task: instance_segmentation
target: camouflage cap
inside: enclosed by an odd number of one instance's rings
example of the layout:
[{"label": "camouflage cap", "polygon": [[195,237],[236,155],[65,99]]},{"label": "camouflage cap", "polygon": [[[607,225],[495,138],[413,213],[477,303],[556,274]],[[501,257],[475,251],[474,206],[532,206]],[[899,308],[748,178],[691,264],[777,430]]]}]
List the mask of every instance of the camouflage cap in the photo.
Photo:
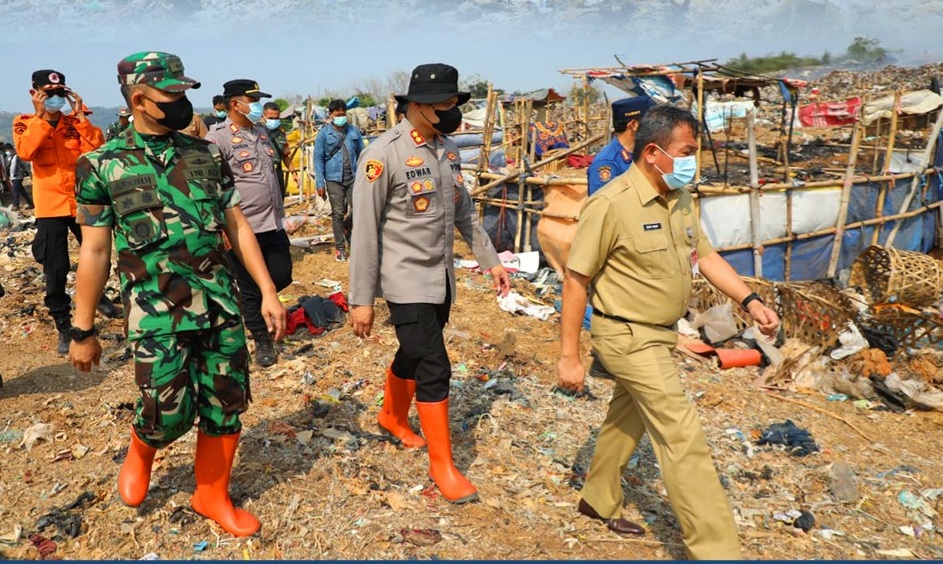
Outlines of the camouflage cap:
[{"label": "camouflage cap", "polygon": [[119,62],[117,67],[118,75],[118,82],[123,85],[145,84],[161,90],[172,92],[180,92],[192,88],[196,89],[200,87],[200,83],[184,75],[184,65],[178,56],[166,52],[144,51],[126,57]]}]

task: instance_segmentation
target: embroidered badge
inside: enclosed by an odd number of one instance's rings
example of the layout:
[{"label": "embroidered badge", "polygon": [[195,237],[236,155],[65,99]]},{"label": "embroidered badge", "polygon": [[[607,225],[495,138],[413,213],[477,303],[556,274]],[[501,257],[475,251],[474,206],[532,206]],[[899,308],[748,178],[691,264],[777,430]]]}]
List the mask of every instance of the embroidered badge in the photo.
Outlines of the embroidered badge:
[{"label": "embroidered badge", "polygon": [[250,156],[250,152],[248,150],[244,150],[239,153],[239,156],[244,158]]},{"label": "embroidered badge", "polygon": [[447,156],[448,160],[453,161],[457,159],[457,157],[456,153],[449,151],[447,154]]},{"label": "embroidered badge", "polygon": [[241,137],[235,136],[231,140],[234,145],[242,142],[243,140]]},{"label": "embroidered badge", "polygon": [[608,182],[611,178],[611,166],[603,166],[598,168],[598,177],[600,181],[604,182]]},{"label": "embroidered badge", "polygon": [[415,193],[417,194],[422,192],[423,187],[423,183],[420,181],[414,181],[410,186],[410,190]]},{"label": "embroidered badge", "polygon": [[426,143],[424,137],[416,129],[410,130],[410,136],[417,147]]},{"label": "embroidered badge", "polygon": [[424,162],[422,158],[418,156],[410,156],[405,162],[406,166],[412,167],[416,167],[421,166]]},{"label": "embroidered badge", "polygon": [[243,164],[243,168],[244,172],[250,172],[253,170],[253,166],[251,162],[247,162]]},{"label": "embroidered badge", "polygon": [[270,148],[268,148],[267,151],[270,157],[275,155],[274,149]]},{"label": "embroidered badge", "polygon": [[457,174],[455,177],[455,181],[458,186],[464,186],[464,178],[462,174]]},{"label": "embroidered badge", "polygon": [[232,133],[237,133],[239,130],[238,126],[236,124],[232,123],[231,123],[229,127]]},{"label": "embroidered badge", "polygon": [[414,207],[417,212],[423,212],[427,210],[429,206],[429,200],[426,196],[421,196],[414,199],[413,202]]},{"label": "embroidered badge", "polygon": [[383,172],[384,166],[383,162],[371,159],[366,162],[364,171],[368,182],[373,182],[379,178]]},{"label": "embroidered badge", "polygon": [[425,192],[431,192],[435,190],[435,185],[432,179],[426,179],[423,183]]}]

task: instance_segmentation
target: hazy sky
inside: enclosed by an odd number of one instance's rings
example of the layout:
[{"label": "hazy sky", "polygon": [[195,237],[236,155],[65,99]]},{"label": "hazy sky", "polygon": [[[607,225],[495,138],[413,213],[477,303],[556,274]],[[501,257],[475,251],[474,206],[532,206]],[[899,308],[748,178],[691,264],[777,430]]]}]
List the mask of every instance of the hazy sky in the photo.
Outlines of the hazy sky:
[{"label": "hazy sky", "polygon": [[208,106],[212,95],[220,92],[222,83],[233,78],[252,78],[273,95],[324,95],[326,90],[347,94],[371,78],[383,80],[392,72],[428,62],[446,62],[458,67],[462,77],[476,73],[507,91],[552,87],[568,90],[573,80],[559,73],[562,68],[615,65],[614,53],[629,64],[715,58],[726,59],[744,52],[754,56],[785,50],[804,55],[819,55],[826,49],[840,55],[856,34],[877,37],[887,49],[901,49],[924,60],[943,60],[943,1],[923,0],[920,11],[906,8],[916,3],[903,0],[691,0],[686,12],[679,9],[680,0],[400,0],[323,1],[319,0],[0,0],[0,48],[4,49],[0,110],[29,111],[29,79],[33,69],[52,68],[62,72],[90,106],[120,105],[114,66],[121,57],[140,50],[165,50],[181,56],[188,74],[204,84],[190,96],[197,106]]}]

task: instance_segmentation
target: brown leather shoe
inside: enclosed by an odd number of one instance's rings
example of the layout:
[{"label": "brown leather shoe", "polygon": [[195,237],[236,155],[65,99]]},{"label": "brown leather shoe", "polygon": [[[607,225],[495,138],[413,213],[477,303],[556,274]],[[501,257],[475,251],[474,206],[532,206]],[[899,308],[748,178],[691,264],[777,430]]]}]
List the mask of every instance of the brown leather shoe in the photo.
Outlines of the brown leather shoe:
[{"label": "brown leather shoe", "polygon": [[580,499],[578,506],[578,511],[583,514],[591,518],[603,521],[610,530],[619,534],[625,534],[642,535],[645,531],[643,527],[635,523],[622,518],[608,519],[601,517],[585,500]]}]

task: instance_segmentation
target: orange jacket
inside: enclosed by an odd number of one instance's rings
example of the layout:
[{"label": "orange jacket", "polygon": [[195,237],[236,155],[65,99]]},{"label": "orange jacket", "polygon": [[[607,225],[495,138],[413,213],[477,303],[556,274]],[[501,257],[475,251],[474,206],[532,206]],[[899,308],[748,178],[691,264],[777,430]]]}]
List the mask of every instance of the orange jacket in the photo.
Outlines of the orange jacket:
[{"label": "orange jacket", "polygon": [[22,160],[31,162],[33,171],[33,195],[36,218],[76,216],[75,171],[77,159],[83,154],[99,147],[105,142],[102,131],[87,120],[81,121],[73,115],[62,115],[54,129],[48,122],[33,115],[25,114],[16,117],[13,123],[13,135],[16,152]]}]

